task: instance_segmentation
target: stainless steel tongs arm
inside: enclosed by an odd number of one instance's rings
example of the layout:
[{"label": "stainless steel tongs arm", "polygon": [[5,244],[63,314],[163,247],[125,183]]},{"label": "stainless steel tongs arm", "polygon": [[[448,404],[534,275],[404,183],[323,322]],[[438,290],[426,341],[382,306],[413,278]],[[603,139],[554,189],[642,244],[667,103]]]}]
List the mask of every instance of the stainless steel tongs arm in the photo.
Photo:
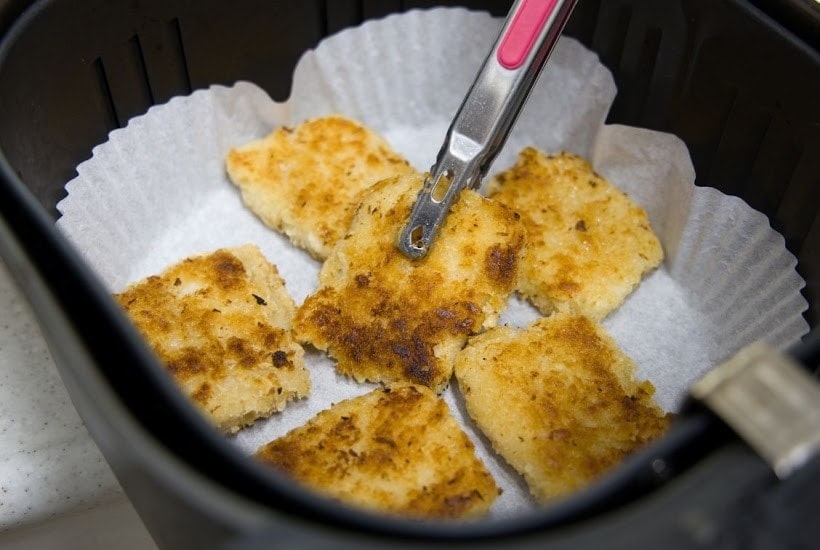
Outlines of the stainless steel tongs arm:
[{"label": "stainless steel tongs arm", "polygon": [[517,0],[508,15],[503,28],[452,122],[436,162],[417,197],[407,224],[400,235],[398,245],[404,254],[412,258],[420,258],[426,255],[439,228],[460,192],[466,188],[478,188],[484,176],[503,145],[531,89],[554,46],[577,0]]}]

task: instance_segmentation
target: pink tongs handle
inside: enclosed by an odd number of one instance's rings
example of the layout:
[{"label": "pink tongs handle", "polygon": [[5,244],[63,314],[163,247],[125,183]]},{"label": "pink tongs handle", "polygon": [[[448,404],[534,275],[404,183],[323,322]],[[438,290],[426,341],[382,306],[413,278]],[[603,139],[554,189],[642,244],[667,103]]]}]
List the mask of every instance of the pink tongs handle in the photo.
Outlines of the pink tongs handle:
[{"label": "pink tongs handle", "polygon": [[497,50],[497,58],[502,67],[511,70],[520,68],[535,45],[550,16],[556,8],[557,0],[522,0],[518,6],[513,8],[511,21],[508,28],[502,33]]}]

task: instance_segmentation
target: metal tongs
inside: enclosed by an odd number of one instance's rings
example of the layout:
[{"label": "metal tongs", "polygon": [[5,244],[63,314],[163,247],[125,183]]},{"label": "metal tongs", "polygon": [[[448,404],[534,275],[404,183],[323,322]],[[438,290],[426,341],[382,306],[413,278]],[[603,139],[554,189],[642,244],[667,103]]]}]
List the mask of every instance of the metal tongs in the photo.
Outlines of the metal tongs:
[{"label": "metal tongs", "polygon": [[420,258],[426,255],[440,226],[460,192],[467,187],[476,189],[503,145],[517,117],[567,21],[577,0],[517,0],[510,11],[500,34],[454,118],[436,160],[418,195],[407,224],[400,234],[398,244],[401,251],[410,258]]}]

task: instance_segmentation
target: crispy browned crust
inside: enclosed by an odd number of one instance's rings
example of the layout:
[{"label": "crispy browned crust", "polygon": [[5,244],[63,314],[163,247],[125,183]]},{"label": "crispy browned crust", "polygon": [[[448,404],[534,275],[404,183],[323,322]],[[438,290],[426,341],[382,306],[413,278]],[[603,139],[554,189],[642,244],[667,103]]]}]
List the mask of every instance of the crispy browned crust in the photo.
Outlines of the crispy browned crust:
[{"label": "crispy browned crust", "polygon": [[446,404],[425,386],[398,385],[373,391],[360,397],[341,402],[320,413],[307,423],[259,449],[256,457],[319,492],[348,504],[380,512],[410,517],[443,519],[479,517],[488,511],[499,491],[492,477],[475,454],[473,445],[452,417]]},{"label": "crispy browned crust", "polygon": [[307,395],[310,385],[301,346],[293,340],[290,330],[295,306],[274,266],[268,262],[256,246],[247,245],[231,249],[221,249],[210,254],[186,259],[157,276],[152,276],[131,286],[115,297],[184,391],[221,431],[232,432],[284,408],[287,401]]},{"label": "crispy browned crust", "polygon": [[337,115],[307,120],[295,128],[281,127],[264,138],[231,150],[225,159],[228,176],[240,189],[245,203],[266,225],[289,236],[294,243],[318,259],[326,258],[334,244],[347,230],[361,192],[377,181],[393,175],[409,173],[413,170],[402,156],[392,150],[388,143],[376,133],[355,121]]},{"label": "crispy browned crust", "polygon": [[488,185],[489,196],[511,207],[521,215],[528,232],[528,251],[522,263],[519,291],[546,315],[556,310],[580,313],[597,320],[602,319],[620,304],[639,283],[644,274],[659,265],[663,259],[663,250],[650,225],[645,211],[634,203],[621,191],[594,171],[587,161],[577,156],[564,153],[550,157],[532,148],[524,148],[514,166],[496,176]]},{"label": "crispy browned crust", "polygon": [[339,371],[360,381],[413,382],[442,391],[449,381],[455,356],[470,335],[495,324],[515,284],[519,262],[525,243],[524,229],[512,211],[471,191],[464,191],[443,225],[437,240],[424,260],[409,260],[396,247],[399,232],[407,220],[413,202],[424,178],[421,173],[387,179],[378,183],[366,194],[348,233],[337,245],[320,271],[320,287],[298,308],[293,327],[297,338],[327,352],[336,359]]},{"label": "crispy browned crust", "polygon": [[497,328],[473,338],[457,359],[455,373],[469,413],[497,451],[524,477],[533,495],[542,502],[565,495],[586,485],[615,466],[627,455],[661,434],[668,425],[668,416],[653,402],[654,387],[647,381],[639,382],[634,379],[635,366],[603,329],[586,317],[561,313],[539,320],[526,329]]}]

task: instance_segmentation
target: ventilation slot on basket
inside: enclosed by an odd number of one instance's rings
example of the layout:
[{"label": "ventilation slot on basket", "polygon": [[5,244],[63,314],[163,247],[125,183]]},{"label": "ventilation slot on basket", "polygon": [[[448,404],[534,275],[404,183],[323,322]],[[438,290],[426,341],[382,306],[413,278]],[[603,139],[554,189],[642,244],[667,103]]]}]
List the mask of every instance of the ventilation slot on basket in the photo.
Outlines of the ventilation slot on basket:
[{"label": "ventilation slot on basket", "polygon": [[611,68],[621,66],[621,60],[632,14],[630,6],[621,6],[613,14],[611,4],[602,7],[598,15],[598,22],[592,46],[599,54],[603,63]]},{"label": "ventilation slot on basket", "polygon": [[181,23],[177,17],[163,24],[158,24],[144,29],[139,36],[139,41],[146,71],[146,77],[155,103],[163,103],[177,95],[185,95],[191,93],[191,83],[184,46]]},{"label": "ventilation slot on basket", "polygon": [[100,92],[100,97],[104,100],[105,114],[106,115],[105,126],[111,129],[121,127],[121,126],[114,103],[114,99],[109,85],[109,81],[101,58],[96,58],[93,63],[93,67],[97,82],[99,82]]},{"label": "ventilation slot on basket", "polygon": [[777,211],[786,191],[794,182],[796,168],[802,154],[802,147],[792,139],[789,125],[778,112],[771,113],[768,125],[761,141],[757,156],[753,162],[750,177],[743,191],[743,195],[748,203],[754,208],[767,213],[772,217]]},{"label": "ventilation slot on basket", "polygon": [[345,28],[360,24],[364,18],[364,7],[361,1],[357,0],[352,1],[348,0],[325,0],[323,14],[322,30],[323,36],[335,33]]},{"label": "ventilation slot on basket", "polygon": [[94,61],[93,66],[111,118],[112,128],[124,126],[130,118],[143,113],[152,105],[164,102],[177,95],[185,95],[192,91],[183,44],[181,27],[178,19],[174,18],[166,23],[146,28],[138,35],[134,35],[127,41]]},{"label": "ventilation slot on basket", "polygon": [[610,0],[601,3],[596,18],[596,26],[591,40],[593,49],[599,52],[602,62],[611,70],[616,81],[618,91],[607,120],[665,131],[669,130],[670,112],[678,97],[681,79],[685,71],[685,52],[687,36],[687,20],[679,6],[648,2],[637,3],[618,0]]},{"label": "ventilation slot on basket", "polygon": [[731,91],[733,98],[726,112],[721,134],[713,155],[713,161],[705,181],[719,183],[723,191],[730,194],[742,196],[742,191],[749,179],[754,162],[758,155],[771,119],[771,115],[743,97],[736,88]]},{"label": "ventilation slot on basket", "polygon": [[[629,44],[625,53],[631,53],[623,59],[626,65],[622,66],[622,74],[627,76],[620,84],[621,92],[618,96],[623,99],[613,105],[614,116],[619,116],[631,120],[639,121],[644,118],[642,114],[646,105],[646,98],[651,97],[650,88],[655,71],[662,35],[659,28],[651,28],[646,30],[635,45]],[[635,50],[633,54],[630,50]]]},{"label": "ventilation slot on basket", "polygon": [[[791,249],[797,251],[799,245],[803,243],[809,235],[813,225],[820,225],[816,216],[817,208],[817,192],[820,181],[820,139],[816,138],[799,156],[796,161],[787,186],[782,180],[771,181],[772,185],[782,185],[785,192],[778,205],[775,216],[783,226],[783,232]],[[818,284],[820,281],[816,281],[812,284]],[[817,249],[816,241],[813,246]]]}]

